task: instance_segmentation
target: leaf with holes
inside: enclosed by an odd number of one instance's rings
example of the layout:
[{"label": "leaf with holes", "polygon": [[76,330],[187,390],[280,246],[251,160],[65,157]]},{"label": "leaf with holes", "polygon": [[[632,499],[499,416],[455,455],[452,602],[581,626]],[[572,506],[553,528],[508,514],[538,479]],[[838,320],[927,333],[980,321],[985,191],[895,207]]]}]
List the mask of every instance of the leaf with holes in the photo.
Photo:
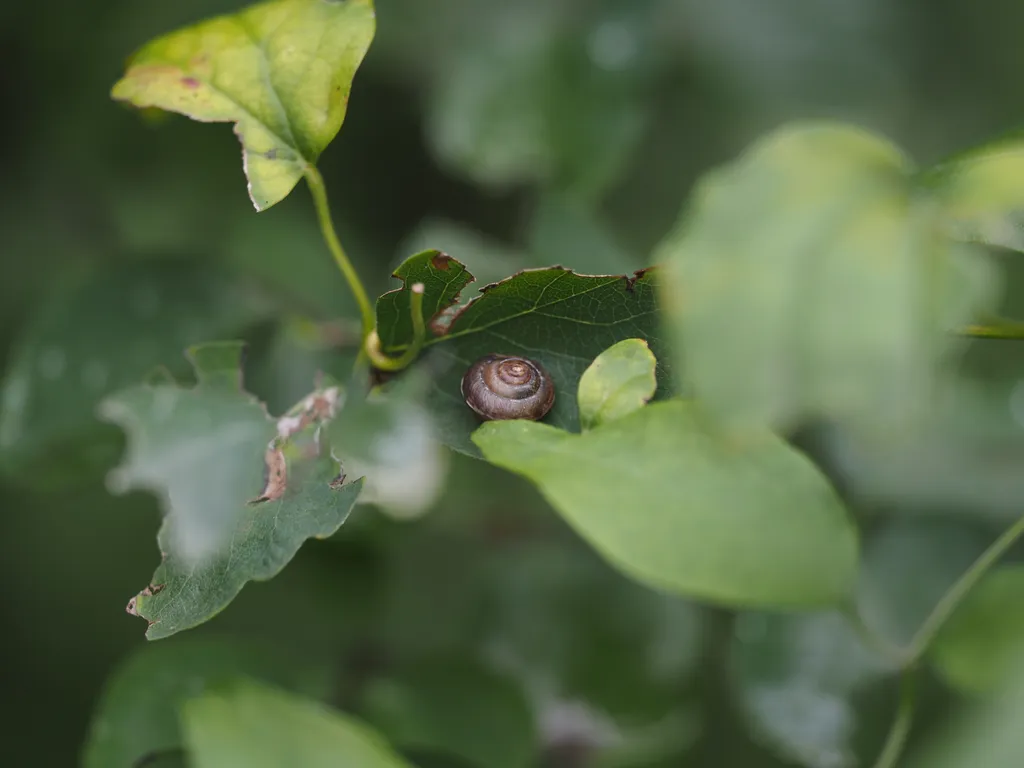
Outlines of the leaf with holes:
[{"label": "leaf with holes", "polygon": [[[580,378],[598,354],[617,342],[634,337],[646,341],[657,360],[658,398],[668,396],[675,391],[659,338],[657,270],[643,270],[632,276],[587,276],[556,266],[524,271],[482,288],[480,294],[461,307],[453,306],[458,294],[449,287],[443,297],[428,287],[426,304],[437,312],[428,319],[435,335],[427,339],[423,364],[430,369],[435,383],[426,401],[437,425],[439,438],[450,447],[473,456],[480,456],[469,436],[480,422],[465,404],[461,392],[461,379],[466,369],[479,358],[493,353],[526,356],[540,363],[553,378],[557,393],[553,408],[545,418],[545,422],[569,431],[579,431],[580,421],[576,393]],[[406,278],[406,285],[388,295],[393,306],[408,307],[408,295],[413,281],[429,275],[421,267],[405,266],[422,260],[422,255],[413,257],[397,271]],[[390,353],[400,351],[411,341],[411,325],[398,327],[395,314],[388,310],[380,334],[391,341]],[[460,263],[451,258],[446,265],[466,283],[473,279]]]},{"label": "leaf with holes", "polygon": [[[413,337],[413,329],[411,317],[410,288],[420,282],[424,287],[423,310],[425,323],[434,330],[435,320],[440,323],[446,309],[456,302],[463,288],[474,279],[463,264],[438,250],[428,250],[407,258],[392,275],[403,282],[403,287],[388,292],[379,297],[376,307],[378,336],[383,350],[389,354],[398,354],[409,345]],[[438,326],[436,332],[443,332],[443,328]]]},{"label": "leaf with holes", "polygon": [[113,87],[112,96],[141,108],[156,107],[206,122],[232,122],[243,147],[243,163],[253,205],[263,211],[286,197],[337,134],[344,119],[352,81],[375,33],[375,16],[371,0],[274,0],[188,27],[152,41],[134,56],[124,77]]},{"label": "leaf with holes", "polygon": [[241,344],[227,343],[195,347],[189,352],[199,383],[189,390],[173,384],[132,388],[115,394],[102,403],[102,415],[124,428],[128,438],[127,459],[112,478],[121,489],[149,489],[161,495],[166,514],[157,539],[163,557],[150,585],[129,602],[128,611],[149,621],[148,639],[162,638],[203,623],[224,608],[248,581],[272,579],[292,558],[305,540],[331,536],[347,517],[362,487],[362,480],[346,483],[318,427],[333,415],[339,395],[335,388],[317,391],[275,423],[257,400],[241,389]]}]

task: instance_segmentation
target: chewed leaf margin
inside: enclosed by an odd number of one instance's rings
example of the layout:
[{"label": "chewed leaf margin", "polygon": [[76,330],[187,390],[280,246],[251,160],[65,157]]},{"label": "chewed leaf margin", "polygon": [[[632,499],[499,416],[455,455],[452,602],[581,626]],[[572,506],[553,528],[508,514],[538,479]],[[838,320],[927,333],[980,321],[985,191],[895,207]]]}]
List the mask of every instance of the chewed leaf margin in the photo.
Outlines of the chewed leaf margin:
[{"label": "chewed leaf margin", "polygon": [[[204,623],[227,607],[249,581],[264,581],[278,575],[308,539],[329,537],[345,522],[361,490],[363,479],[348,481],[321,428],[341,409],[341,390],[320,381],[317,389],[280,417],[271,417],[264,403],[243,388],[242,362],[244,346],[241,342],[218,342],[191,348],[185,353],[195,370],[197,383],[190,387],[177,383],[145,384],[113,394],[100,408],[100,416],[124,429],[128,444],[123,462],[111,477],[113,490],[146,489],[158,494],[165,518],[156,537],[162,557],[148,586],[128,601],[127,613],[147,620],[147,639],[159,639]],[[205,437],[231,452],[213,466],[200,454],[179,460],[183,447]],[[215,525],[218,538],[199,554],[188,547],[188,531]]]}]

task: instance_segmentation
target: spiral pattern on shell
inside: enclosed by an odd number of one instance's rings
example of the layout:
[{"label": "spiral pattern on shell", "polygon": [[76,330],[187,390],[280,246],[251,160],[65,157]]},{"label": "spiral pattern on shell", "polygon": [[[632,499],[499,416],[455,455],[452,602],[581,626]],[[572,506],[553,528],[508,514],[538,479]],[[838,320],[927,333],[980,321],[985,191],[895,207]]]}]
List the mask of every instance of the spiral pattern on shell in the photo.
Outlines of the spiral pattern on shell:
[{"label": "spiral pattern on shell", "polygon": [[468,369],[462,380],[461,391],[466,404],[483,420],[498,420],[521,419],[538,420],[544,417],[552,407],[555,396],[555,388],[550,376],[540,364],[527,358],[505,355],[492,354],[481,358]]}]

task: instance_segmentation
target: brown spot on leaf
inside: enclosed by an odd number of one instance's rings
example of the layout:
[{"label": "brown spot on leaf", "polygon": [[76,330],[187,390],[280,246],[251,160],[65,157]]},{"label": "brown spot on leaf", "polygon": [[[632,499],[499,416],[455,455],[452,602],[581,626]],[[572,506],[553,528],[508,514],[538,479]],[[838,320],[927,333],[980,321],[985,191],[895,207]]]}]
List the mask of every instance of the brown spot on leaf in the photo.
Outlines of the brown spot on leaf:
[{"label": "brown spot on leaf", "polygon": [[180,79],[182,84],[183,85],[188,88],[193,89],[200,87],[200,83],[197,79],[190,77],[184,77]]},{"label": "brown spot on leaf", "polygon": [[138,599],[144,597],[150,597],[160,593],[165,588],[165,584],[150,584],[135,596],[130,599],[126,607],[126,612],[130,615],[135,616],[139,616],[137,605]]},{"label": "brown spot on leaf", "polygon": [[434,269],[446,271],[450,268],[450,263],[453,259],[448,255],[439,251],[431,258],[431,264]]},{"label": "brown spot on leaf", "polygon": [[287,463],[283,451],[275,444],[271,444],[265,454],[265,472],[266,480],[264,489],[260,496],[250,501],[250,505],[278,499],[284,495],[287,485]]},{"label": "brown spot on leaf", "polygon": [[644,278],[647,274],[655,269],[655,267],[649,267],[638,270],[631,276],[624,276],[626,281],[625,287],[628,292],[633,293],[636,283]]},{"label": "brown spot on leaf", "polygon": [[271,148],[264,153],[264,157],[269,160],[276,160],[278,156],[278,152],[277,148]]},{"label": "brown spot on leaf", "polygon": [[439,311],[429,322],[429,327],[432,333],[436,336],[445,336],[452,321],[460,312],[460,307],[454,304]]}]

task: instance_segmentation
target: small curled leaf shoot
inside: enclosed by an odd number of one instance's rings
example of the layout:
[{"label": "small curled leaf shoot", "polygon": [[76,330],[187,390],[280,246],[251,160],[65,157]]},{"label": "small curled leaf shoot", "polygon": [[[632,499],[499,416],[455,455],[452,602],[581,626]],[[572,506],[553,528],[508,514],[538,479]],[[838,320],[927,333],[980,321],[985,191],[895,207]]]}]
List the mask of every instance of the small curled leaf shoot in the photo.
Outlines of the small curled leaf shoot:
[{"label": "small curled leaf shoot", "polygon": [[379,370],[389,372],[401,371],[414,361],[424,345],[426,338],[426,328],[422,312],[425,288],[424,283],[416,283],[411,286],[410,306],[411,318],[414,335],[413,340],[399,357],[388,357],[381,348],[379,335],[375,329],[370,331],[364,344],[364,351],[371,364]]}]

